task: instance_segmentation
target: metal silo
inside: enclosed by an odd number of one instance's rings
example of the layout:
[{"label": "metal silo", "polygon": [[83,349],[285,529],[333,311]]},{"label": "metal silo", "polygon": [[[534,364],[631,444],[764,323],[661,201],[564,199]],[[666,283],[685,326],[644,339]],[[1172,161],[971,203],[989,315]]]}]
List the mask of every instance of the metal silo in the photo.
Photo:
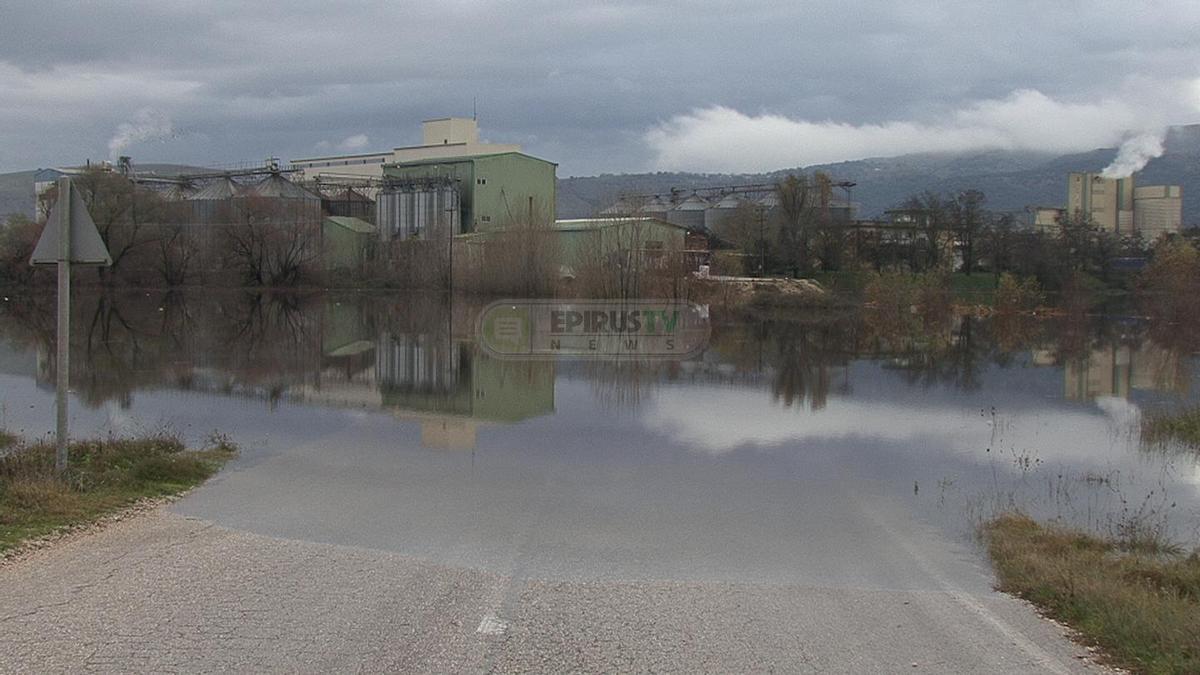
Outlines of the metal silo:
[{"label": "metal silo", "polygon": [[679,225],[691,231],[702,231],[705,226],[705,213],[710,207],[710,203],[698,194],[692,194],[666,213],[665,219],[669,222]]}]

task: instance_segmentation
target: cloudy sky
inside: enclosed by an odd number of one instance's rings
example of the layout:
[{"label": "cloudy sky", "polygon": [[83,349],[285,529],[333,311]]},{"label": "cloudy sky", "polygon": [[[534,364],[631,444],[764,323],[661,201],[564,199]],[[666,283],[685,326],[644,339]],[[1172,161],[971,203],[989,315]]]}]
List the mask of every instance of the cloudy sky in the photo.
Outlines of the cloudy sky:
[{"label": "cloudy sky", "polygon": [[523,144],[527,151],[560,163],[559,176],[642,170],[752,171],[925,150],[1028,148],[1066,151],[1114,145],[1127,135],[1169,124],[1200,122],[1200,2],[1189,0],[1106,1],[930,0],[631,3],[512,0],[505,2],[221,2],[70,2],[7,0],[0,7],[0,172],[98,159],[122,150],[140,162],[171,161],[211,165],[387,148],[419,142],[421,118],[470,114],[475,98],[485,139]]}]

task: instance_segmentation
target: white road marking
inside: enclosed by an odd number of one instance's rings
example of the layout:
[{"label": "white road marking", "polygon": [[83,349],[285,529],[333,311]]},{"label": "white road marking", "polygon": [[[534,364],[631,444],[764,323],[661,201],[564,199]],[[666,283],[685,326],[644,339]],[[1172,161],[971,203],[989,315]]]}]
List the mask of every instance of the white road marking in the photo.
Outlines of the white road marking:
[{"label": "white road marking", "polygon": [[476,631],[478,634],[494,636],[503,635],[507,630],[509,623],[498,617],[490,615],[483,617]]}]

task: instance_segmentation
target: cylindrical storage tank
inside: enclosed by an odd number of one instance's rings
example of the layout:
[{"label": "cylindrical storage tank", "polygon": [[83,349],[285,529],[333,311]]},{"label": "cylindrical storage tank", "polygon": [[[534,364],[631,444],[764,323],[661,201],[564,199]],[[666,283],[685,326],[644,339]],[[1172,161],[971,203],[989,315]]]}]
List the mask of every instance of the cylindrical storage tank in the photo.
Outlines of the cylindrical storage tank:
[{"label": "cylindrical storage tank", "polygon": [[396,206],[398,199],[398,193],[391,191],[379,193],[376,203],[376,219],[380,234],[385,239],[395,238],[397,233],[397,221]]},{"label": "cylindrical storage tank", "polygon": [[666,213],[666,220],[692,231],[698,231],[704,228],[705,213],[710,207],[709,203],[699,195],[693,194],[681,202],[672,209]]}]

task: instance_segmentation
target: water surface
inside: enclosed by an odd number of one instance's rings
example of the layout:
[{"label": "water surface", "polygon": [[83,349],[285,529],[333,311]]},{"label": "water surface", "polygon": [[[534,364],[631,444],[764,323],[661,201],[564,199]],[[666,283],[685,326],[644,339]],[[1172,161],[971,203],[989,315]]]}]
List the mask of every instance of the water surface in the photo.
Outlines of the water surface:
[{"label": "water surface", "polygon": [[[949,540],[966,541],[977,518],[1010,506],[1109,533],[1132,521],[1165,526],[1175,538],[1193,539],[1200,521],[1200,470],[1196,455],[1176,446],[1144,447],[1138,436],[1139,415],[1195,403],[1196,358],[1174,329],[1139,320],[1097,317],[989,319],[955,315],[885,318],[850,310],[748,318],[713,312],[711,343],[701,356],[682,362],[500,361],[479,349],[474,322],[484,303],[435,295],[277,295],[187,292],[81,297],[76,304],[72,350],[72,427],[76,435],[125,434],[167,429],[198,443],[212,430],[231,435],[245,450],[219,478],[178,506],[185,512],[231,526],[282,536],[397,550],[457,564],[492,566],[551,576],[657,577],[905,585],[873,563],[880,533],[928,526]],[[0,394],[4,426],[30,437],[48,435],[53,426],[53,298],[9,298],[0,313]]]}]

